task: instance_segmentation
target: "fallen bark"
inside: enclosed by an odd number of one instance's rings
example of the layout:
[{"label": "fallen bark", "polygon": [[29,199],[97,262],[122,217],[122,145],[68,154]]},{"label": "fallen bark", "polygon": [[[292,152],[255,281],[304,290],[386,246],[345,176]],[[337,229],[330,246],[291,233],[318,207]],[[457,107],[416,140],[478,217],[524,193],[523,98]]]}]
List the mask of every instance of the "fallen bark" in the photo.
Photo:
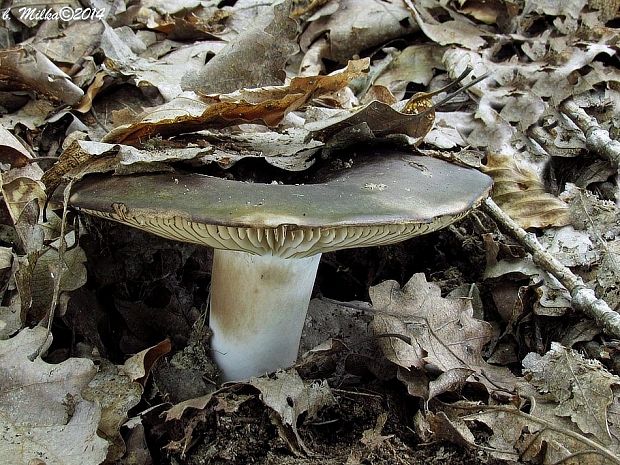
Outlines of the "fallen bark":
[{"label": "fallen bark", "polygon": [[546,271],[552,274],[569,292],[572,298],[572,307],[580,311],[595,320],[596,324],[609,334],[620,339],[620,314],[611,309],[605,301],[596,297],[594,291],[585,286],[584,281],[546,251],[533,234],[529,234],[499,208],[489,197],[482,204],[483,209],[498,225],[503,231],[519,242],[532,256],[534,262]]}]

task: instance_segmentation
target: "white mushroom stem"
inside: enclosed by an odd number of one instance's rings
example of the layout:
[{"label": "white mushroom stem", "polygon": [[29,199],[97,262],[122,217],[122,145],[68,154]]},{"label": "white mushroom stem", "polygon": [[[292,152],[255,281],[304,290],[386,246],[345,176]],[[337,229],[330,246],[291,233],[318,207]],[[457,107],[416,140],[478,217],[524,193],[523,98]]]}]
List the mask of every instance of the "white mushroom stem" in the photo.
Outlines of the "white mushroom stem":
[{"label": "white mushroom stem", "polygon": [[209,325],[213,332],[211,343],[213,357],[220,368],[223,381],[247,379],[252,376],[258,376],[293,365],[297,357],[300,339],[320,259],[320,254],[304,258],[284,258],[269,255],[261,256],[238,251],[216,250],[214,254],[211,288]]}]

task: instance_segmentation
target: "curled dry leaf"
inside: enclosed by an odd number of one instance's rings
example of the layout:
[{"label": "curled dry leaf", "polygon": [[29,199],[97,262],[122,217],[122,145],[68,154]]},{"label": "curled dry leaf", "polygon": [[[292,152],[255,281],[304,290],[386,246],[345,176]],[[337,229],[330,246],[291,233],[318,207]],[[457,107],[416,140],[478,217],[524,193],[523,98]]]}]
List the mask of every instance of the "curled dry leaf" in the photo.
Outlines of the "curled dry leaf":
[{"label": "curled dry leaf", "polygon": [[120,143],[135,145],[156,135],[164,137],[177,134],[192,132],[209,128],[220,128],[243,123],[257,123],[273,126],[277,125],[287,113],[295,110],[307,103],[310,99],[320,95],[336,91],[344,87],[353,79],[362,75],[368,67],[369,59],[351,60],[346,68],[328,76],[294,77],[288,85],[251,89],[245,89],[229,94],[204,96],[204,98],[192,93],[185,93],[170,102],[147,113],[136,123],[121,126],[114,129],[104,137],[103,142]]},{"label": "curled dry leaf", "polygon": [[166,339],[160,343],[144,350],[125,361],[124,365],[117,366],[104,359],[99,360],[99,371],[82,392],[85,399],[98,402],[102,409],[101,420],[99,426],[99,433],[109,441],[110,447],[108,451],[107,460],[112,461],[120,459],[126,451],[125,443],[120,433],[120,429],[127,420],[127,412],[140,402],[143,391],[143,384],[151,368],[159,357],[170,351],[170,341]]},{"label": "curled dry leaf", "polygon": [[32,272],[30,286],[32,290],[32,305],[29,311],[29,315],[40,321],[48,312],[53,299],[55,281],[54,277],[59,271],[59,265],[61,274],[58,291],[62,293],[76,290],[85,284],[87,279],[86,266],[86,254],[80,246],[76,245],[62,254],[55,248],[49,248],[39,256]]},{"label": "curled dry leaf", "polygon": [[49,465],[98,465],[105,459],[108,443],[96,435],[101,412],[97,405],[82,398],[81,391],[90,381],[97,371],[91,360],[72,358],[55,365],[48,364],[38,357],[32,361],[28,358],[41,347],[47,348],[51,343],[51,338],[43,327],[23,330],[10,340],[0,341],[0,463],[28,463],[32,460],[40,460]]},{"label": "curled dry leaf", "polygon": [[83,95],[83,91],[72,82],[69,76],[62,71],[43,54],[28,45],[10,49],[0,50],[0,89],[17,90],[31,90],[42,94],[51,99],[70,105],[77,103]]},{"label": "curled dry leaf", "polygon": [[541,228],[552,226],[564,226],[570,223],[570,218],[567,203],[546,192],[541,181],[536,173],[508,156],[489,154],[487,163],[482,170],[494,179],[492,198],[502,209],[506,213],[525,229],[534,227]]},{"label": "curled dry leaf", "polygon": [[480,29],[463,17],[459,20],[451,20],[441,23],[433,18],[421,5],[415,6],[411,5],[411,9],[414,17],[418,25],[427,37],[440,45],[445,45],[454,44],[463,46],[469,49],[476,50],[482,48],[487,42],[481,37],[486,34]]},{"label": "curled dry leaf", "polygon": [[83,398],[96,403],[101,407],[101,417],[98,429],[99,434],[109,442],[109,447],[106,460],[115,461],[122,457],[126,449],[124,441],[120,434],[120,429],[127,419],[127,412],[139,403],[142,395],[142,389],[140,385],[132,380],[130,376],[124,372],[123,367],[116,366],[106,360],[99,360],[98,372],[82,392]]},{"label": "curled dry leaf", "polygon": [[376,100],[350,111],[345,111],[325,120],[306,124],[305,129],[309,131],[312,139],[323,141],[347,141],[347,139],[369,139],[383,137],[396,134],[403,134],[412,138],[417,142],[423,139],[430,130],[434,122],[435,112],[430,94],[418,93],[412,97],[400,111],[396,109],[396,105],[392,106]]}]

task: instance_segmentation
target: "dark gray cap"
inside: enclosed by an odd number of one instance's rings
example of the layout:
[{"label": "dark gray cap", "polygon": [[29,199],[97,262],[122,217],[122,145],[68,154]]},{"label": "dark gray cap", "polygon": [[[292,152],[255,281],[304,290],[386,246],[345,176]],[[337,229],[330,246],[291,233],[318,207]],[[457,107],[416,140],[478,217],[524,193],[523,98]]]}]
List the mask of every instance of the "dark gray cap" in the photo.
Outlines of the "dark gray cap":
[{"label": "dark gray cap", "polygon": [[69,203],[89,214],[111,219],[167,238],[219,248],[288,257],[302,257],[340,249],[393,243],[443,228],[464,216],[488,195],[492,184],[491,178],[475,170],[458,166],[441,160],[400,152],[391,151],[355,158],[351,166],[322,177],[321,183],[297,185],[264,184],[235,181],[198,174],[167,174],[96,177],[89,177],[76,184]]}]

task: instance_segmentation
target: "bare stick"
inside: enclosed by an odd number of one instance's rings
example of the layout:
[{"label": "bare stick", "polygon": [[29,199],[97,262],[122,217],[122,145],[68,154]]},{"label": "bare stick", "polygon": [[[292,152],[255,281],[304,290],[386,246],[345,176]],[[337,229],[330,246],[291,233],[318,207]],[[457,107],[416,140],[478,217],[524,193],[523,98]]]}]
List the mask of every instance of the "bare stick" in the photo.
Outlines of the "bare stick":
[{"label": "bare stick", "polygon": [[569,99],[560,105],[560,110],[573,121],[574,124],[579,127],[586,137],[586,145],[587,149],[610,161],[618,170],[618,174],[616,178],[618,187],[616,193],[616,203],[620,208],[620,142],[611,138],[608,131],[604,129],[600,126],[595,118],[589,115],[572,100]]},{"label": "bare stick", "polygon": [[593,290],[586,287],[582,279],[577,276],[545,250],[533,234],[529,234],[497,206],[494,201],[489,198],[482,203],[483,210],[495,221],[502,230],[519,242],[532,256],[534,262],[561,282],[571,295],[573,308],[582,312],[592,319],[609,334],[620,339],[620,314],[612,310],[604,300],[597,298]]},{"label": "bare stick", "polygon": [[560,110],[574,122],[583,132],[586,138],[586,147],[593,152],[612,162],[613,166],[620,167],[620,142],[611,138],[608,131],[600,127],[596,119],[590,116],[572,100],[567,100],[560,105]]}]

